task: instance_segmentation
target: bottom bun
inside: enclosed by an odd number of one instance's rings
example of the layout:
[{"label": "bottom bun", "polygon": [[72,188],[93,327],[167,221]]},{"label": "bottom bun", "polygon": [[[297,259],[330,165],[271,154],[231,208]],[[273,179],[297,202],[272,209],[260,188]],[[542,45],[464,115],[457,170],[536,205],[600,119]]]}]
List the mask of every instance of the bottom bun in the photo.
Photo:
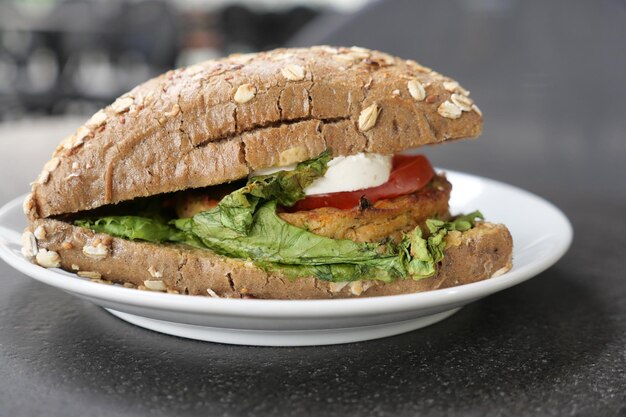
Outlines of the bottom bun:
[{"label": "bottom bun", "polygon": [[418,292],[450,287],[482,280],[502,274],[511,268],[512,248],[512,238],[507,228],[503,225],[484,222],[478,223],[475,228],[465,232],[450,232],[446,237],[446,246],[443,259],[435,276],[420,280],[400,279],[388,284],[378,281],[357,281],[349,283],[332,283],[312,277],[291,280],[279,274],[267,272],[257,267],[251,262],[217,255],[210,251],[176,244],[159,244],[121,239],[98,233],[60,221],[49,219],[43,219],[32,222],[26,231],[31,239],[35,236],[38,249],[50,251],[40,258],[39,263],[46,267],[57,266],[85,277],[104,282],[108,281],[142,289],[197,295],[239,298],[292,299],[321,299],[393,295]]}]

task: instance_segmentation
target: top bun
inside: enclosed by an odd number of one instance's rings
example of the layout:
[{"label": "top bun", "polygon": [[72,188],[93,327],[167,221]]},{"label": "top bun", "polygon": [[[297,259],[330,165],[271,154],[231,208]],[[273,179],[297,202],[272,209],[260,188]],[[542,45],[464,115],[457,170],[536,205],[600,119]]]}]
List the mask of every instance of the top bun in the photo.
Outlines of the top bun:
[{"label": "top bun", "polygon": [[480,135],[483,118],[466,91],[457,82],[413,61],[400,59],[380,52],[356,47],[344,48],[318,46],[304,49],[280,49],[268,52],[233,56],[171,71],[138,86],[95,114],[71,136],[62,141],[32,187],[32,192],[24,203],[25,213],[32,219],[85,210],[138,197],[218,184],[246,177],[253,170],[308,160],[329,148],[335,156],[366,152],[390,154],[428,144]]}]

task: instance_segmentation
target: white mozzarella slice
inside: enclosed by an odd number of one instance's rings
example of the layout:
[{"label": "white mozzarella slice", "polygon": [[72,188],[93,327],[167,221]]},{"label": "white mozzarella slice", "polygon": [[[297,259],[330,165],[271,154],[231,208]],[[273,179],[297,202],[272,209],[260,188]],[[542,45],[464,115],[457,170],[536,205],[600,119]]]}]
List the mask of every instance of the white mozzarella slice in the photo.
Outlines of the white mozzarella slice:
[{"label": "white mozzarella slice", "polygon": [[310,195],[359,190],[377,186],[383,184],[388,181],[392,166],[392,155],[369,154],[360,153],[352,156],[340,156],[333,159],[328,163],[328,169],[325,175],[313,182],[310,186],[305,189],[306,194]]},{"label": "white mozzarella slice", "polygon": [[[308,187],[305,190],[306,195],[311,195],[360,190],[381,185],[388,181],[392,167],[392,155],[358,153],[355,155],[334,157],[328,164],[328,169],[325,175],[315,181]],[[295,169],[297,164],[293,164],[288,166],[267,168],[254,171],[250,176],[266,175],[283,170],[289,171]]]}]

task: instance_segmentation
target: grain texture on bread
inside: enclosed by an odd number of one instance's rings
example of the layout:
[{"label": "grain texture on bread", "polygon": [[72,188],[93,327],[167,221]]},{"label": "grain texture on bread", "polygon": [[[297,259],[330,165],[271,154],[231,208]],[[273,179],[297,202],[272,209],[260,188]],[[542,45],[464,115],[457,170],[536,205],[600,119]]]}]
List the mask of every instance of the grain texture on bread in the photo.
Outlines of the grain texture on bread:
[{"label": "grain texture on bread", "polygon": [[244,177],[253,169],[304,161],[329,148],[336,155],[347,155],[363,151],[391,154],[407,149],[448,140],[477,136],[482,131],[482,118],[478,109],[458,83],[414,62],[396,58],[380,52],[357,48],[314,47],[305,49],[282,49],[264,53],[236,56],[170,71],[135,88],[95,115],[60,145],[34,184],[23,208],[31,220],[90,209],[138,197],[223,183]]},{"label": "grain texture on bread", "polygon": [[479,281],[503,273],[511,267],[512,238],[505,226],[483,222],[467,232],[450,232],[446,238],[445,256],[435,276],[421,280],[401,279],[388,284],[377,281],[356,281],[352,283],[331,283],[311,277],[290,280],[278,274],[265,272],[250,262],[217,255],[208,250],[196,249],[181,245],[157,244],[115,238],[52,219],[41,219],[32,223],[28,230],[42,237],[36,241],[36,245],[52,254],[62,268],[75,271],[86,277],[97,278],[138,287],[150,286],[183,294],[283,299],[313,299],[392,295],[431,290]]}]

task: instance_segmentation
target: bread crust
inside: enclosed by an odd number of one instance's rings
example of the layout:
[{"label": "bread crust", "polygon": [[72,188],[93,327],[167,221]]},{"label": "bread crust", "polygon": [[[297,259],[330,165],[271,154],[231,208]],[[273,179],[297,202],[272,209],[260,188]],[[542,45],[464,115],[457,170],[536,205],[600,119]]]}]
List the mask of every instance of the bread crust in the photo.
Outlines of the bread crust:
[{"label": "bread crust", "polygon": [[482,129],[482,116],[459,84],[413,61],[402,60],[380,52],[357,48],[314,47],[303,49],[281,49],[262,53],[236,56],[170,71],[135,88],[98,113],[60,144],[36,181],[23,208],[31,220],[90,209],[138,197],[223,183],[245,177],[251,170],[306,160],[329,148],[336,155],[346,155],[364,151],[388,154],[440,141],[478,136]]},{"label": "bread crust", "polygon": [[467,232],[451,232],[447,235],[443,261],[439,266],[436,276],[420,280],[402,279],[388,284],[378,281],[357,281],[351,284],[343,283],[331,283],[311,277],[291,280],[277,273],[268,273],[257,267],[252,262],[220,256],[208,250],[191,248],[183,245],[161,244],[125,240],[98,233],[53,219],[40,219],[30,224],[26,232],[41,236],[37,241],[38,248],[57,253],[61,268],[99,280],[105,280],[140,288],[152,285],[168,291],[184,294],[241,298],[302,299],[321,299],[394,295],[439,289],[478,281],[506,272],[511,266],[512,240],[507,228],[502,225],[482,222]]}]

